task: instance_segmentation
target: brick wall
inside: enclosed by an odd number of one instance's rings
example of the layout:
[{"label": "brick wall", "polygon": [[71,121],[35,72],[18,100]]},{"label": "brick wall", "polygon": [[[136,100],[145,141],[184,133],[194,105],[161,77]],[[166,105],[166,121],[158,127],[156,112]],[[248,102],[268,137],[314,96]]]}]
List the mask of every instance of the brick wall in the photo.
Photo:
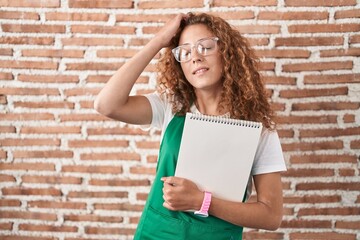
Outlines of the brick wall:
[{"label": "brick wall", "polygon": [[[147,132],[133,126],[113,121],[97,114],[93,108],[93,100],[110,75],[141,48],[165,22],[180,11],[205,11],[220,15],[241,31],[250,41],[262,61],[262,71],[279,117],[279,132],[289,171],[283,175],[285,216],[281,227],[276,233],[246,229],[245,239],[360,239],[360,192],[359,165],[360,143],[360,2],[355,0],[262,0],[250,1],[238,0],[150,1],[138,0],[51,0],[47,1],[1,0],[0,5],[0,133],[0,239],[70,240],[75,239],[131,239],[149,190],[155,171],[160,132],[156,131]],[[139,94],[153,91],[155,82],[155,59],[140,77],[133,92]]]}]

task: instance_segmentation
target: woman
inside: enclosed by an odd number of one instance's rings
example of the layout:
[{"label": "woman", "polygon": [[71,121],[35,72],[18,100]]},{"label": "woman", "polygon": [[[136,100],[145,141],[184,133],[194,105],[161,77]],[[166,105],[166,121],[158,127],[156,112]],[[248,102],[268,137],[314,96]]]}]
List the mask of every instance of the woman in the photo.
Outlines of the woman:
[{"label": "woman", "polygon": [[[114,74],[96,98],[95,107],[97,111],[111,118],[132,124],[149,125],[163,129],[156,176],[135,235],[135,239],[241,239],[243,227],[274,230],[279,227],[282,217],[282,188],[280,172],[286,170],[278,136],[274,128],[273,117],[260,76],[256,68],[255,59],[244,38],[223,19],[206,14],[189,14],[178,15],[164,26],[147,45]],[[257,200],[253,202],[233,202],[213,197],[199,190],[195,183],[183,178],[174,177],[176,159],[186,112],[195,112],[207,115],[215,115],[261,122],[265,128],[261,136],[251,173],[257,194]],[[154,56],[166,46],[164,54],[158,63],[159,71],[159,82],[157,92],[143,96],[129,96],[134,83]],[[209,218],[188,211],[192,209],[198,209]],[[251,180],[247,188],[251,190]]]}]

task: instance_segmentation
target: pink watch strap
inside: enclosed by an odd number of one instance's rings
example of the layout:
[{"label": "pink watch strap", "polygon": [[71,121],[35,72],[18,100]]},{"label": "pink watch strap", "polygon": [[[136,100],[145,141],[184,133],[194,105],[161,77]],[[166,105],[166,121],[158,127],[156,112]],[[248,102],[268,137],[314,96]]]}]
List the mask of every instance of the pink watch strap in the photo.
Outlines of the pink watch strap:
[{"label": "pink watch strap", "polygon": [[204,193],[204,197],[202,205],[199,211],[195,211],[194,214],[197,215],[204,217],[208,217],[208,211],[210,207],[212,194],[210,193],[212,192],[209,192],[205,191]]}]

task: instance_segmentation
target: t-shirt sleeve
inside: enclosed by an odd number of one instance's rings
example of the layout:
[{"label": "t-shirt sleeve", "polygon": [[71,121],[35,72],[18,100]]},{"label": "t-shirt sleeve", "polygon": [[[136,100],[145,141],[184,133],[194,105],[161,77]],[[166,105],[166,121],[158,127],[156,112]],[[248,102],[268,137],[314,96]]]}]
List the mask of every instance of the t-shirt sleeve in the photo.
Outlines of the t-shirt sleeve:
[{"label": "t-shirt sleeve", "polygon": [[152,112],[152,119],[151,124],[146,126],[142,126],[142,128],[146,129],[147,128],[152,128],[152,127],[156,128],[161,129],[164,121],[166,105],[166,100],[161,98],[159,94],[160,93],[154,92],[152,93],[146,94],[145,96],[149,101],[151,106]]},{"label": "t-shirt sleeve", "polygon": [[263,174],[268,173],[275,172],[286,171],[286,167],[284,159],[280,141],[278,135],[276,131],[270,131],[265,129],[261,135],[257,150],[255,156],[254,162],[251,173],[253,175]]}]

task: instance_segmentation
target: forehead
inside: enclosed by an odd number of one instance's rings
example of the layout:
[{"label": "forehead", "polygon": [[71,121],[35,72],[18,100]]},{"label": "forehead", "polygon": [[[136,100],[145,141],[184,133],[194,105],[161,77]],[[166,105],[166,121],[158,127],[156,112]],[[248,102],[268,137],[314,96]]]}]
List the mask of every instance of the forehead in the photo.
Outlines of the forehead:
[{"label": "forehead", "polygon": [[193,44],[197,41],[203,38],[209,37],[213,37],[214,35],[208,28],[206,25],[202,24],[196,24],[194,25],[190,25],[185,27],[181,34],[179,41],[179,45],[185,44],[188,43]]}]

